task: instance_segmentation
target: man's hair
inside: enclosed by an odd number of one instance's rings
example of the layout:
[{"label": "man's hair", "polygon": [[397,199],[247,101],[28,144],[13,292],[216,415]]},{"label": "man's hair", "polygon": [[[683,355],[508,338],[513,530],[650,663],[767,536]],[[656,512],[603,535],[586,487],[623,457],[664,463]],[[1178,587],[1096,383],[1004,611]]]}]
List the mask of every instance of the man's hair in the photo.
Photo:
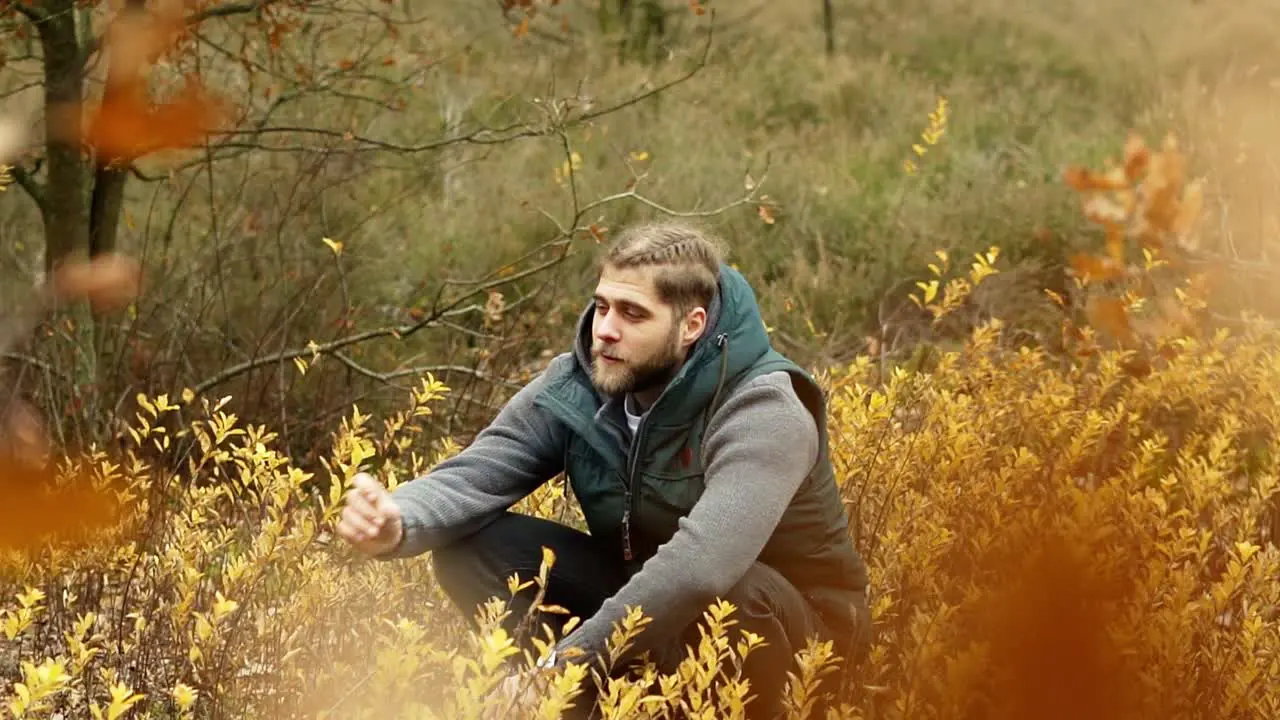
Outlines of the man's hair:
[{"label": "man's hair", "polygon": [[674,221],[664,221],[631,226],[621,231],[610,244],[601,261],[602,267],[621,269],[657,267],[654,279],[656,289],[662,301],[675,307],[680,316],[697,307],[708,307],[717,290],[723,251],[719,241],[693,225]]}]

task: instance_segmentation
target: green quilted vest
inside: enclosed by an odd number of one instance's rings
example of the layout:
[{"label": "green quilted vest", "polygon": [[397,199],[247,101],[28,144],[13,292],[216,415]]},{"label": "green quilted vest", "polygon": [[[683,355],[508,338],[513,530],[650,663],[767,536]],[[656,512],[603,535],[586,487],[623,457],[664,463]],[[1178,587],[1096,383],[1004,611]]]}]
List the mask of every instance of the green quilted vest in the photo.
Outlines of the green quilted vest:
[{"label": "green quilted vest", "polygon": [[680,371],[646,415],[628,449],[622,419],[600,412],[605,400],[591,385],[588,364],[592,309],[587,310],[580,321],[575,364],[550,382],[535,402],[552,412],[572,430],[563,464],[592,536],[613,548],[633,572],[676,532],[678,520],[689,513],[704,489],[702,441],[708,421],[725,397],[738,385],[761,374],[782,370],[791,373],[794,387],[817,421],[821,440],[819,460],[801,486],[759,558],[789,579],[811,602],[836,634],[850,633],[854,621],[851,603],[862,602],[867,579],[865,566],[851,543],[844,507],[836,485],[828,454],[825,403],[821,390],[808,373],[772,348],[752,290],[738,271],[722,265],[719,294],[710,314],[711,325]]}]

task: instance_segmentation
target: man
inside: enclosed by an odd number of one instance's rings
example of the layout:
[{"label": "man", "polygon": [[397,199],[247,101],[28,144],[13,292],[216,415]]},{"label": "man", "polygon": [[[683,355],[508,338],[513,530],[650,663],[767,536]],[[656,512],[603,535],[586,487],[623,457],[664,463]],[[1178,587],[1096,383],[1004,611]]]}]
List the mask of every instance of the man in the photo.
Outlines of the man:
[{"label": "man", "polygon": [[[651,621],[621,661],[628,662],[645,653],[669,671],[687,644],[697,645],[696,624],[716,597],[735,603],[737,627],[763,636],[769,646],[753,651],[745,668],[756,698],[747,708],[758,718],[777,714],[791,659],[811,636],[834,641],[836,652],[846,658],[863,653],[868,637],[865,566],[852,545],[828,456],[824,403],[820,389],[804,371],[772,348],[752,290],[740,273],[723,263],[716,245],[695,228],[677,222],[636,226],[621,233],[603,258],[593,300],[580,319],[571,351],[555,357],[543,373],[517,393],[467,449],[391,494],[365,475],[349,495],[337,532],[364,553],[383,559],[413,557],[429,550],[447,596],[470,614],[491,596],[509,597],[505,579],[514,573],[531,580],[538,571],[543,545],[557,554],[544,603],[562,606],[584,621],[560,641],[549,665],[606,658],[605,642],[628,606],[638,606]],[[553,522],[510,512],[512,504],[563,471],[583,511],[590,535]],[[513,624],[530,604],[513,604]],[[585,654],[568,659],[570,647]]]}]

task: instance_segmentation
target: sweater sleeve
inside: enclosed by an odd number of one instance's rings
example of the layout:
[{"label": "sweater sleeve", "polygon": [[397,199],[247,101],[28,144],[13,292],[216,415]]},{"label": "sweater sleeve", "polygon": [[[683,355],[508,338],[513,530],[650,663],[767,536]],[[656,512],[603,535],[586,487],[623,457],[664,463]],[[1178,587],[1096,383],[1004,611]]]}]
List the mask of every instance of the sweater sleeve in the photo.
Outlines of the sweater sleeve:
[{"label": "sweater sleeve", "polygon": [[402,514],[403,533],[400,545],[379,559],[389,559],[415,556],[443,546],[492,520],[562,470],[564,448],[568,431],[561,422],[534,402],[549,376],[572,358],[562,354],[546,370],[512,397],[493,421],[461,452],[440,463],[424,476],[398,486],[392,494]]},{"label": "sweater sleeve", "polygon": [[[819,442],[815,421],[793,390],[788,373],[771,373],[746,383],[727,399],[708,426],[704,444],[705,490],[689,514],[680,520],[676,532],[614,596],[605,601],[599,611],[561,641],[557,650],[562,662],[592,661],[596,656],[607,659],[606,643],[615,623],[620,622],[630,606],[638,606],[651,621],[641,632],[621,662],[661,646],[698,618],[711,602],[726,595],[757,559],[799,486],[817,461]],[[587,657],[565,657],[570,648],[586,651]]]}]

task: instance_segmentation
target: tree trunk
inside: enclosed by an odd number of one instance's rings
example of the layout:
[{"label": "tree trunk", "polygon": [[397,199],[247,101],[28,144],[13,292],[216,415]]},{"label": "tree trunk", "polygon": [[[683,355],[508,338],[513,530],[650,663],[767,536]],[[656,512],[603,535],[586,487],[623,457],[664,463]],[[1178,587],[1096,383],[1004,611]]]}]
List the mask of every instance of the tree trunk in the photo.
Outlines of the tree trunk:
[{"label": "tree trunk", "polygon": [[83,66],[77,34],[75,0],[46,0],[42,7],[46,16],[37,24],[44,56],[45,86],[47,179],[43,209],[45,233],[45,270],[50,271],[68,255],[87,245],[88,231],[85,197],[85,175],[83,170],[80,139],[82,126],[80,109],[83,83]]},{"label": "tree trunk", "polygon": [[127,178],[127,170],[123,167],[98,164],[95,171],[92,197],[90,207],[88,252],[90,257],[113,251],[116,246],[117,232]]},{"label": "tree trunk", "polygon": [[[128,178],[128,160],[100,155],[95,160],[92,196],[90,202],[88,245],[89,256],[92,257],[115,250],[117,233],[125,188]],[[125,70],[116,63],[111,63],[108,67],[104,90],[103,107],[113,106],[118,97],[129,92],[142,91],[137,85],[142,82],[140,78],[125,76]],[[145,13],[145,0],[127,0],[121,14]]]}]

